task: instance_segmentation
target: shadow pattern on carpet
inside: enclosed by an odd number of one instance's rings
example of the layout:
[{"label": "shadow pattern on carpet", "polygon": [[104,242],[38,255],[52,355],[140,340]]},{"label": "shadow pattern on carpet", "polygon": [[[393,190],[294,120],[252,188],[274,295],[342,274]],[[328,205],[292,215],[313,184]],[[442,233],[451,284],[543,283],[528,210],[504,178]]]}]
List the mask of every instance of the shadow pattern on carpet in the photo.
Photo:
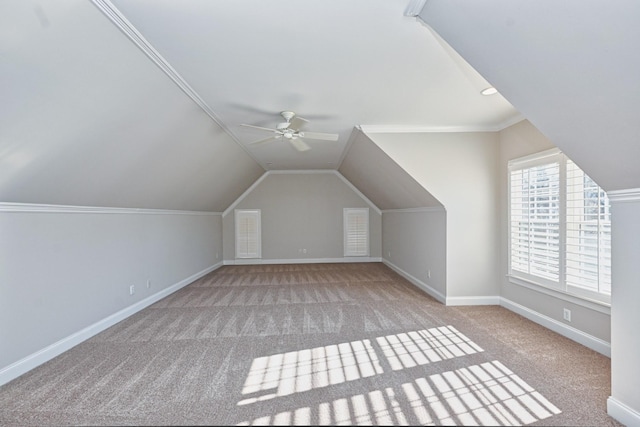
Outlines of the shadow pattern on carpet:
[{"label": "shadow pattern on carpet", "polygon": [[0,425],[497,425],[620,425],[606,415],[606,400],[610,393],[610,359],[499,307],[445,307],[416,288],[381,263],[224,266],[0,388]]}]

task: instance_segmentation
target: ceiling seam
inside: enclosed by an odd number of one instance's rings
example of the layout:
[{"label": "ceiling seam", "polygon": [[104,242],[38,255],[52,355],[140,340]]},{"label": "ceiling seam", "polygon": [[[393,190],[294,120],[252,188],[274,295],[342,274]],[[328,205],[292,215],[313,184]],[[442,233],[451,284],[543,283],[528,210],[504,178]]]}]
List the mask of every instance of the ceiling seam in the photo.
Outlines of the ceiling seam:
[{"label": "ceiling seam", "polygon": [[238,145],[259,165],[264,169],[266,168],[237,138],[217,116],[214,112],[189,84],[149,42],[144,37],[134,26],[116,7],[110,0],[90,0],[94,5],[115,25],[154,63],[190,98],[220,127],[229,135],[234,142]]}]

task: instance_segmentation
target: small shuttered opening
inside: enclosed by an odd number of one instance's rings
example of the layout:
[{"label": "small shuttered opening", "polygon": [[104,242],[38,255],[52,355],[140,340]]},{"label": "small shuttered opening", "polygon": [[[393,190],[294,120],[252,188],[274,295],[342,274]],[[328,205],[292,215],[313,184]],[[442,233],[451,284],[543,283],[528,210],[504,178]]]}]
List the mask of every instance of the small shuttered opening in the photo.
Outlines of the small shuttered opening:
[{"label": "small shuttered opening", "polygon": [[261,258],[261,223],[260,210],[235,210],[236,258]]},{"label": "small shuttered opening", "polygon": [[368,208],[344,208],[344,256],[369,256],[369,212]]}]

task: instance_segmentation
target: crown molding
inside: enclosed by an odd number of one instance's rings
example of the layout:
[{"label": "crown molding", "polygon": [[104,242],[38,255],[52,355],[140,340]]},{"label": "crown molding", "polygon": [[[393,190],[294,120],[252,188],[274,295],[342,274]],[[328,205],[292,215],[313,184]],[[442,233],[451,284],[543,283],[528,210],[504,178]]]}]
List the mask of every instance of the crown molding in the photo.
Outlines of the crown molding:
[{"label": "crown molding", "polygon": [[607,191],[606,193],[609,199],[612,203],[633,202],[640,202],[640,188],[636,188],[632,189],[627,189],[621,190]]},{"label": "crown molding", "polygon": [[223,214],[218,212],[196,211],[170,210],[156,209],[134,208],[102,207],[64,205],[44,204],[14,203],[0,202],[0,212],[31,213],[72,213],[127,214],[164,215],[183,215],[206,216],[214,216]]},{"label": "crown molding", "polygon": [[235,207],[243,200],[269,175],[271,171],[265,171],[260,177],[235,200],[228,208],[223,211],[222,216],[224,218],[230,213],[234,211]]},{"label": "crown molding", "polygon": [[417,213],[442,212],[446,212],[445,206],[435,206],[431,207],[418,207],[412,208],[390,209],[385,209],[381,211],[383,214],[390,213]]},{"label": "crown molding", "polygon": [[304,174],[308,175],[319,174],[330,174],[336,172],[334,169],[303,169],[299,170],[295,169],[280,169],[276,170],[269,170],[268,173],[276,175],[281,174]]},{"label": "crown molding", "polygon": [[498,132],[519,122],[526,119],[521,114],[496,125],[484,125],[462,126],[455,125],[453,126],[412,126],[390,125],[360,125],[356,127],[366,134],[391,133],[457,133],[480,132]]},{"label": "crown molding", "polygon": [[495,126],[495,131],[501,131],[507,128],[523,121],[527,119],[526,118],[525,116],[519,113],[515,116],[502,122]]},{"label": "crown molding", "polygon": [[405,7],[404,16],[409,17],[417,17],[424,7],[426,3],[427,0],[410,0],[410,1],[406,8]]},{"label": "crown molding", "polygon": [[367,197],[356,187],[345,177],[338,171],[332,170],[333,173],[339,178],[353,191],[367,203],[378,215],[382,215],[382,211]]},{"label": "crown molding", "polygon": [[221,214],[225,217],[234,210],[237,205],[243,200],[266,178],[271,175],[295,175],[293,174],[301,175],[332,174],[336,176],[369,205],[378,215],[382,214],[381,210],[338,171],[333,169],[315,169],[311,170],[268,170],[259,178],[241,195]]},{"label": "crown molding", "polygon": [[359,126],[354,126],[354,128],[350,134],[350,135],[338,161],[335,169],[338,170],[340,169],[344,161],[347,156],[349,151],[355,140],[357,138],[362,135],[365,136],[363,132]]},{"label": "crown molding", "polygon": [[258,164],[265,169],[267,168],[253,156],[253,155],[218,117],[208,105],[175,69],[170,64],[144,37],[134,26],[117,8],[110,0],[91,0],[94,5],[115,25],[154,63],[190,98],[226,133]]}]

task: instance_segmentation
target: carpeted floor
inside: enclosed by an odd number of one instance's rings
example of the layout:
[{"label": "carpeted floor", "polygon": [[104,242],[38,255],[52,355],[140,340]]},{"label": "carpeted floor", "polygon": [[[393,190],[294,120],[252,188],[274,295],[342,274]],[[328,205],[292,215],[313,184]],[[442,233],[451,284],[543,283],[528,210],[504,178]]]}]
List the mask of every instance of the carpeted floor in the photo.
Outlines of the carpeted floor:
[{"label": "carpeted floor", "polygon": [[417,289],[381,263],[364,264],[336,264],[225,266],[0,388],[0,425],[503,425],[551,425],[620,426],[606,414],[606,400],[610,393],[610,359],[499,307],[445,307]]}]

